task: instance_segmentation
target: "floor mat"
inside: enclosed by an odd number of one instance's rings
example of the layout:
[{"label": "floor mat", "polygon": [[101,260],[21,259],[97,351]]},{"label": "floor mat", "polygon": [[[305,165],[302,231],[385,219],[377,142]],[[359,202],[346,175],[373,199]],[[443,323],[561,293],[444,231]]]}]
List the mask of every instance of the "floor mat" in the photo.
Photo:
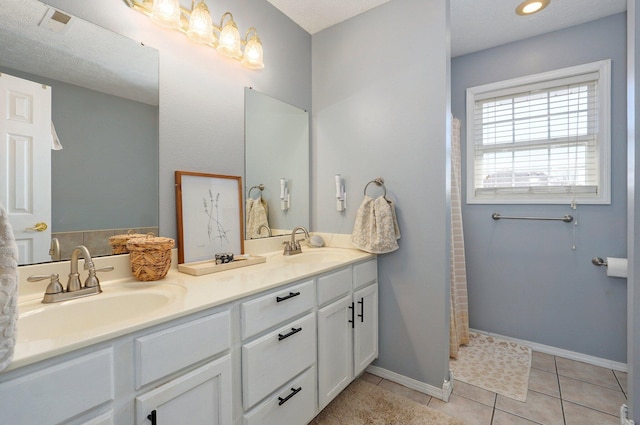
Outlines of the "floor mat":
[{"label": "floor mat", "polygon": [[526,401],[531,363],[531,349],[516,343],[503,340],[479,333],[470,333],[470,344],[459,347],[458,359],[450,359],[450,368],[453,374],[453,379],[460,381],[485,389],[522,402]]}]

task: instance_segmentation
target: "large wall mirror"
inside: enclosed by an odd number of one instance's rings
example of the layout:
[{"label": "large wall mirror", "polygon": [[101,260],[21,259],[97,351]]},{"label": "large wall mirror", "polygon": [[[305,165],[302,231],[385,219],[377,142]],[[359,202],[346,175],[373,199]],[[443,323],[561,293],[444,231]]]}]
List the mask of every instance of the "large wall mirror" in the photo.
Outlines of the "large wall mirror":
[{"label": "large wall mirror", "polygon": [[295,227],[301,225],[309,227],[310,217],[309,120],[308,112],[250,88],[245,88],[245,179],[244,183],[246,192],[245,219],[245,239],[253,239],[279,235],[290,232]]},{"label": "large wall mirror", "polygon": [[[110,253],[108,237],[132,229],[137,232],[158,231],[158,51],[120,35],[52,8],[36,0],[3,0],[0,10],[0,73],[51,87],[51,105],[50,120],[63,148],[45,153],[52,169],[47,180],[23,182],[22,187],[0,191],[0,201],[9,212],[21,255],[21,264],[36,263],[50,260],[49,250],[53,237],[59,242],[60,251],[53,256],[62,259],[68,258],[68,248],[80,244],[88,245],[93,255],[106,255]],[[16,180],[22,169],[38,168],[36,162],[23,161],[16,144],[10,141],[2,146],[9,154],[3,156],[0,171],[4,181]],[[36,206],[29,197],[50,189],[50,216],[38,216],[30,210]],[[33,214],[33,222],[45,222],[47,229],[14,221],[14,217],[23,216]],[[16,201],[17,194],[31,184],[34,193],[25,195],[22,203]],[[13,139],[12,130],[3,129],[3,138]],[[45,241],[38,244],[27,239],[40,237]],[[14,162],[21,162],[17,172]],[[11,96],[3,92],[4,101]],[[24,172],[25,179],[30,179],[28,172]]]}]

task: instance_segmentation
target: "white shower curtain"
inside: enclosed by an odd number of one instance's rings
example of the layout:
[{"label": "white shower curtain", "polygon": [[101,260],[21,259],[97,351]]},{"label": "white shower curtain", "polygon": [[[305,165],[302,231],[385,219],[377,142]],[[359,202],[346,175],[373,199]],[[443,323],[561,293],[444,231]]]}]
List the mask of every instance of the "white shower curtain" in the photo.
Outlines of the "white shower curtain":
[{"label": "white shower curtain", "polygon": [[450,332],[450,357],[457,358],[459,345],[469,344],[469,331],[467,287],[466,264],[464,248],[463,228],[461,208],[461,150],[460,131],[461,123],[459,119],[453,117],[452,124],[452,134],[451,141],[452,145],[451,164],[451,241],[450,264],[451,295]]}]

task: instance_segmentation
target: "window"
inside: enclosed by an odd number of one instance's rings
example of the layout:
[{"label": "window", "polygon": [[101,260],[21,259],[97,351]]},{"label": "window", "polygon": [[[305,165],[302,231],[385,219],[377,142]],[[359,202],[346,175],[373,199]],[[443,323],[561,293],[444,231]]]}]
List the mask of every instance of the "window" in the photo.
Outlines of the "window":
[{"label": "window", "polygon": [[610,204],[610,60],[598,62],[471,88],[467,92],[467,203],[569,203],[574,200],[580,203]]}]

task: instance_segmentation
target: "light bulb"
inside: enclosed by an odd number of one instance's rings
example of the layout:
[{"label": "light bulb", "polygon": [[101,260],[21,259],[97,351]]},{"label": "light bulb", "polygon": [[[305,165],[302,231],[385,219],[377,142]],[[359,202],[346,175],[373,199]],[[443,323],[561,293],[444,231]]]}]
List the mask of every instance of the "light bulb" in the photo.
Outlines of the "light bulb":
[{"label": "light bulb", "polygon": [[231,14],[227,12],[223,16],[223,20],[226,15],[230,16],[230,20],[222,28],[219,38],[217,49],[222,55],[232,58],[240,59],[242,56],[240,34]]},{"label": "light bulb", "polygon": [[253,28],[254,34],[247,42],[245,48],[243,57],[241,61],[242,65],[250,69],[264,69],[263,54],[263,48],[259,38],[255,32]]},{"label": "light bulb", "polygon": [[181,13],[179,0],[154,0],[152,12],[150,18],[154,23],[168,28],[177,29],[181,28]]},{"label": "light bulb", "polygon": [[209,10],[203,0],[191,11],[191,14],[189,24],[189,28],[186,35],[192,40],[199,43],[208,44],[214,43],[212,19]]}]

